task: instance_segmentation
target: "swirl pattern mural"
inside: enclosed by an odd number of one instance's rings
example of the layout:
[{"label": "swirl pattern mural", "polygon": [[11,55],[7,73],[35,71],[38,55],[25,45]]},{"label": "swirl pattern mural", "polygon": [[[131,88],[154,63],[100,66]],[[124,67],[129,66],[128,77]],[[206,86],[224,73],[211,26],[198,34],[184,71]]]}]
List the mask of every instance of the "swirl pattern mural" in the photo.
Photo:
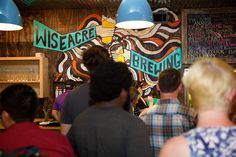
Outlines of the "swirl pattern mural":
[{"label": "swirl pattern mural", "polygon": [[[160,12],[166,12],[169,18],[168,22],[162,23],[156,23],[153,27],[140,30],[130,30],[120,29],[115,27],[115,20],[104,16],[100,16],[93,14],[85,18],[82,23],[78,26],[78,30],[88,28],[92,26],[96,26],[96,38],[78,46],[62,54],[61,58],[58,62],[58,76],[54,79],[57,81],[64,81],[68,79],[76,81],[85,81],[89,79],[89,77],[86,67],[81,63],[83,51],[94,45],[100,45],[106,47],[114,60],[124,62],[129,66],[135,80],[143,83],[142,90],[143,88],[143,97],[150,95],[153,87],[157,82],[158,74],[161,70],[172,67],[180,69],[182,64],[182,56],[180,48],[181,44],[180,35],[180,21],[175,13],[166,8],[160,8],[153,11],[154,14]],[[156,74],[153,75],[144,71],[151,68],[151,60],[153,64],[157,63],[154,68],[156,68]],[[132,62],[140,62],[140,64],[138,63],[139,68],[130,66]],[[136,56],[136,61],[131,55],[133,51]],[[142,70],[138,69],[143,66]],[[171,56],[174,52],[176,54]],[[137,58],[138,55],[141,58]]]}]

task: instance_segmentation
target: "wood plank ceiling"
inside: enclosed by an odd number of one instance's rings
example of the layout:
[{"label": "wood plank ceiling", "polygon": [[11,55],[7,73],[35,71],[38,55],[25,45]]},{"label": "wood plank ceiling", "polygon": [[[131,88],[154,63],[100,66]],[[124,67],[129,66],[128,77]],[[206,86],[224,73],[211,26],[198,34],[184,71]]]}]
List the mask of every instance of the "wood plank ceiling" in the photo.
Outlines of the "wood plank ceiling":
[{"label": "wood plank ceiling", "polygon": [[[118,8],[119,4],[120,4],[121,0],[14,0],[19,8],[22,9],[35,9],[52,9],[73,8],[79,8],[77,9],[84,8],[90,9],[99,8]],[[150,6],[154,9],[162,7],[167,7],[177,12],[185,8],[209,8],[230,7],[236,7],[236,0],[148,0]]]}]

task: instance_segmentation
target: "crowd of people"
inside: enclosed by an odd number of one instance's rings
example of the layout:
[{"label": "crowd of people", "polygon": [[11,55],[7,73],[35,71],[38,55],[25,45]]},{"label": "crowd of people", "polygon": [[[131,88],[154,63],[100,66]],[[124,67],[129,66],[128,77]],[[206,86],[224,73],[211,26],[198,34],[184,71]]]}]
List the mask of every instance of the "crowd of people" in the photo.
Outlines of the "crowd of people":
[{"label": "crowd of people", "polygon": [[[192,64],[187,74],[183,76],[180,71],[172,68],[165,69],[158,75],[158,83],[154,88],[159,92],[160,96],[159,100],[152,105],[147,106],[142,99],[143,107],[137,108],[141,95],[141,91],[134,86],[134,81],[131,73],[126,63],[116,62],[111,59],[107,50],[100,46],[94,46],[84,52],[83,59],[84,66],[88,69],[90,76],[89,81],[75,88],[64,95],[60,117],[57,117],[61,124],[61,133],[41,129],[33,122],[38,104],[38,99],[36,93],[30,86],[22,84],[11,85],[1,92],[0,97],[0,109],[2,120],[6,130],[0,134],[0,149],[3,154],[18,153],[22,149],[24,154],[28,152],[29,148],[35,148],[33,156],[64,157],[171,157],[203,157],[207,156],[214,157],[236,157],[236,128],[229,116],[230,111],[234,104],[236,96],[236,75],[233,68],[225,62],[216,58],[205,58],[199,59]],[[181,103],[178,97],[184,86],[191,95],[193,108],[185,104]]]}]

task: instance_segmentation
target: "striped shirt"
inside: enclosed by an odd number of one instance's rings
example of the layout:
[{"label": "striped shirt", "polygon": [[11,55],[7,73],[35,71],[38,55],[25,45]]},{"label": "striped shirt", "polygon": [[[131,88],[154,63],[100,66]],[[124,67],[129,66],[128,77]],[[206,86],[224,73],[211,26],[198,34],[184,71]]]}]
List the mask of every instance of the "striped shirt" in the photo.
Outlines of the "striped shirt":
[{"label": "striped shirt", "polygon": [[190,107],[186,106],[180,105],[180,102],[176,99],[167,99],[163,100],[159,100],[156,105],[153,106],[145,110],[140,114],[140,118],[144,121],[148,128],[150,140],[150,142],[152,149],[152,156],[154,157],[158,157],[161,148],[164,144],[166,140],[174,136],[177,136],[195,127],[195,120],[196,114]]}]

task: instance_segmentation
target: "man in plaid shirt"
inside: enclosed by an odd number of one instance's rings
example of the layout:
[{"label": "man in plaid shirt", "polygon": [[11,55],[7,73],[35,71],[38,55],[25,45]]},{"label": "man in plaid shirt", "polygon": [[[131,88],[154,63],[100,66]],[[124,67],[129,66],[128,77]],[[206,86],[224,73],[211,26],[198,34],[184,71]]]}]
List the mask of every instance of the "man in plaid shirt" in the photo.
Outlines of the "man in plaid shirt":
[{"label": "man in plaid shirt", "polygon": [[195,119],[196,115],[194,111],[188,106],[181,105],[178,99],[177,100],[178,95],[182,88],[181,77],[180,71],[170,68],[161,72],[159,75],[157,88],[159,88],[160,92],[160,99],[156,105],[152,106],[145,110],[140,114],[140,118],[144,121],[148,128],[150,138],[150,142],[152,149],[152,157],[158,157],[161,148],[164,144],[166,140],[174,136],[177,136],[195,127]]}]

